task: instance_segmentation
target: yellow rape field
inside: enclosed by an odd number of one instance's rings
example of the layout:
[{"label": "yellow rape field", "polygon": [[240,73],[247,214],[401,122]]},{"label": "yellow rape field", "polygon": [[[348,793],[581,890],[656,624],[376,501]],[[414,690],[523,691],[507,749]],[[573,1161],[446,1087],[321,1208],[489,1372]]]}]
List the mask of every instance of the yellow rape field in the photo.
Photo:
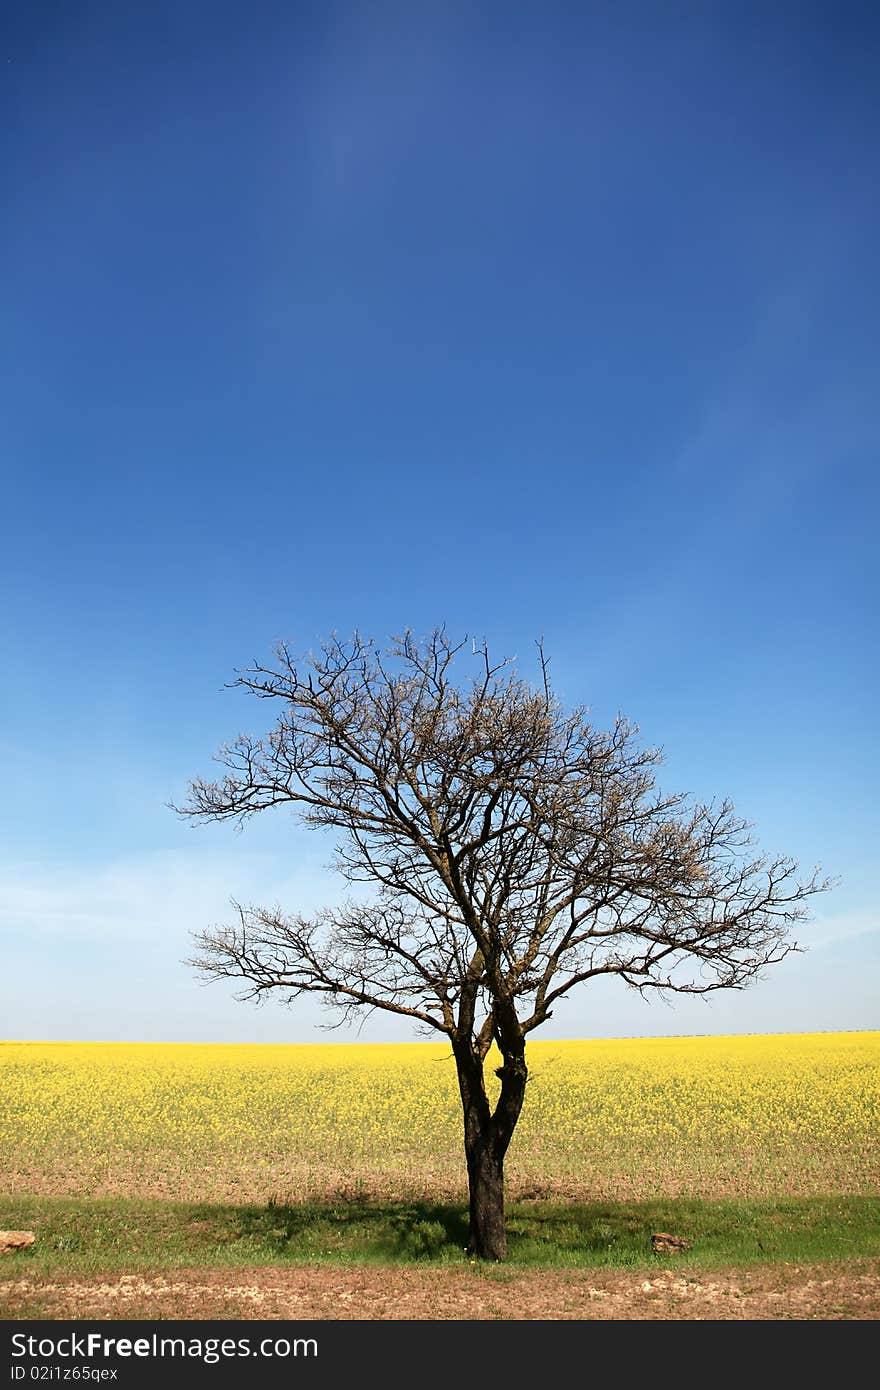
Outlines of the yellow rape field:
[{"label": "yellow rape field", "polygon": [[[0,1043],[0,1191],[7,1194],[141,1195],[190,1200],[286,1201],[330,1195],[461,1198],[465,1179],[455,1074],[448,1048],[432,1044],[225,1045],[32,1043]],[[507,1161],[511,1196],[618,1198],[876,1192],[880,1175],[880,1032],[605,1041],[534,1041],[528,1047],[531,1076],[525,1108]]]}]

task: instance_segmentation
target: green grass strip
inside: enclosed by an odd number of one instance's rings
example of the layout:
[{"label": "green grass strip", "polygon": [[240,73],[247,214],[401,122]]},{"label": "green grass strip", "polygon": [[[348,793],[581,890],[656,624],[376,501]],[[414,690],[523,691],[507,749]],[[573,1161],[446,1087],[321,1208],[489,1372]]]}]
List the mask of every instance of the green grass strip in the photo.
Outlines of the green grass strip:
[{"label": "green grass strip", "polygon": [[[425,1203],[350,1202],[292,1205],[217,1205],[112,1199],[0,1197],[0,1228],[33,1230],[38,1240],[29,1250],[0,1256],[0,1278],[110,1272],[296,1264],[364,1265],[466,1262],[467,1214],[461,1207]],[[880,1256],[880,1196],[830,1196],[768,1200],[707,1200],[669,1199],[635,1203],[519,1203],[508,1208],[509,1264],[513,1266],[601,1267],[668,1266],[676,1261],[692,1267],[743,1266],[779,1261],[798,1262]],[[685,1237],[693,1243],[685,1255],[652,1254],[651,1234],[662,1231]]]}]

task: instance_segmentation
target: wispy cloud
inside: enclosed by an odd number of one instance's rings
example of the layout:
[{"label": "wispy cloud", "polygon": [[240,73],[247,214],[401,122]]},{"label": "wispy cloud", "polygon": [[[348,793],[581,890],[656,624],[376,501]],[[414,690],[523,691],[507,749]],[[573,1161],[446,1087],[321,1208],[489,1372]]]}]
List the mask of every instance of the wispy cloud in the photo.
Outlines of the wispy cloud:
[{"label": "wispy cloud", "polygon": [[0,933],[9,941],[13,939],[22,947],[31,941],[35,950],[46,950],[56,938],[89,942],[163,938],[184,940],[187,931],[228,916],[231,894],[242,901],[280,902],[292,910],[309,910],[327,897],[327,884],[310,870],[300,874],[283,871],[277,856],[261,853],[240,853],[231,867],[228,856],[218,852],[198,853],[160,851],[128,856],[89,869],[65,861],[33,861],[12,865],[0,865]]}]

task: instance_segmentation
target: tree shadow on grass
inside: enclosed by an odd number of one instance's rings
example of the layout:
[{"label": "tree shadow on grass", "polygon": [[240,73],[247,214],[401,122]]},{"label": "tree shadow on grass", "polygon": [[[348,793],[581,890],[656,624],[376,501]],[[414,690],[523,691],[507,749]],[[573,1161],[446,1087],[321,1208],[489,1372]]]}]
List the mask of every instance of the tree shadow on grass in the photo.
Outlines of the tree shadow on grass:
[{"label": "tree shadow on grass", "polygon": [[468,1237],[468,1214],[458,1207],[422,1201],[399,1203],[371,1203],[364,1200],[326,1203],[272,1204],[234,1209],[239,1238],[255,1244],[283,1259],[322,1258],[347,1258],[362,1261],[430,1260],[462,1256]]},{"label": "tree shadow on grass", "polygon": [[[258,1253],[282,1260],[340,1260],[348,1262],[411,1262],[415,1260],[458,1262],[467,1257],[468,1213],[464,1207],[420,1201],[394,1202],[345,1201],[229,1208],[229,1237],[240,1247],[244,1243]],[[601,1204],[511,1203],[507,1218],[509,1258],[518,1263],[635,1264],[650,1255],[650,1233],[657,1228],[655,1214],[623,1205]]]}]

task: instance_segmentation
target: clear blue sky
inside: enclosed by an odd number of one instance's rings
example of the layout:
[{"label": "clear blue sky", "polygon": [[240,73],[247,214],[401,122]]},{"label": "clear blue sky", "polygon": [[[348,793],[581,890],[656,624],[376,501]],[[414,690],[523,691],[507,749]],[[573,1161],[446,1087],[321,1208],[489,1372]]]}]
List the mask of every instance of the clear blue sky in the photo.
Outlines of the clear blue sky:
[{"label": "clear blue sky", "polygon": [[[305,908],[340,892],[324,867],[330,851],[280,818],[232,831],[181,824],[164,806],[239,728],[260,727],[266,708],[220,687],[281,636],[301,648],[356,626],[379,638],[405,627],[475,633],[530,666],[535,636],[544,635],[559,693],[606,719],[622,708],[667,755],[666,786],[730,795],[765,845],[841,877],[805,938],[813,948],[749,993],[666,1009],[614,991],[583,991],[553,1025],[568,1036],[879,1027],[877,634],[880,29],[875,5],[272,4],[163,3],[8,6],[1,46],[3,213],[0,229],[2,419],[0,933],[0,1037],[319,1039],[316,1008],[255,1010],[191,979],[187,931],[223,917],[229,895]],[[400,1036],[380,1019],[364,1037]]]}]

